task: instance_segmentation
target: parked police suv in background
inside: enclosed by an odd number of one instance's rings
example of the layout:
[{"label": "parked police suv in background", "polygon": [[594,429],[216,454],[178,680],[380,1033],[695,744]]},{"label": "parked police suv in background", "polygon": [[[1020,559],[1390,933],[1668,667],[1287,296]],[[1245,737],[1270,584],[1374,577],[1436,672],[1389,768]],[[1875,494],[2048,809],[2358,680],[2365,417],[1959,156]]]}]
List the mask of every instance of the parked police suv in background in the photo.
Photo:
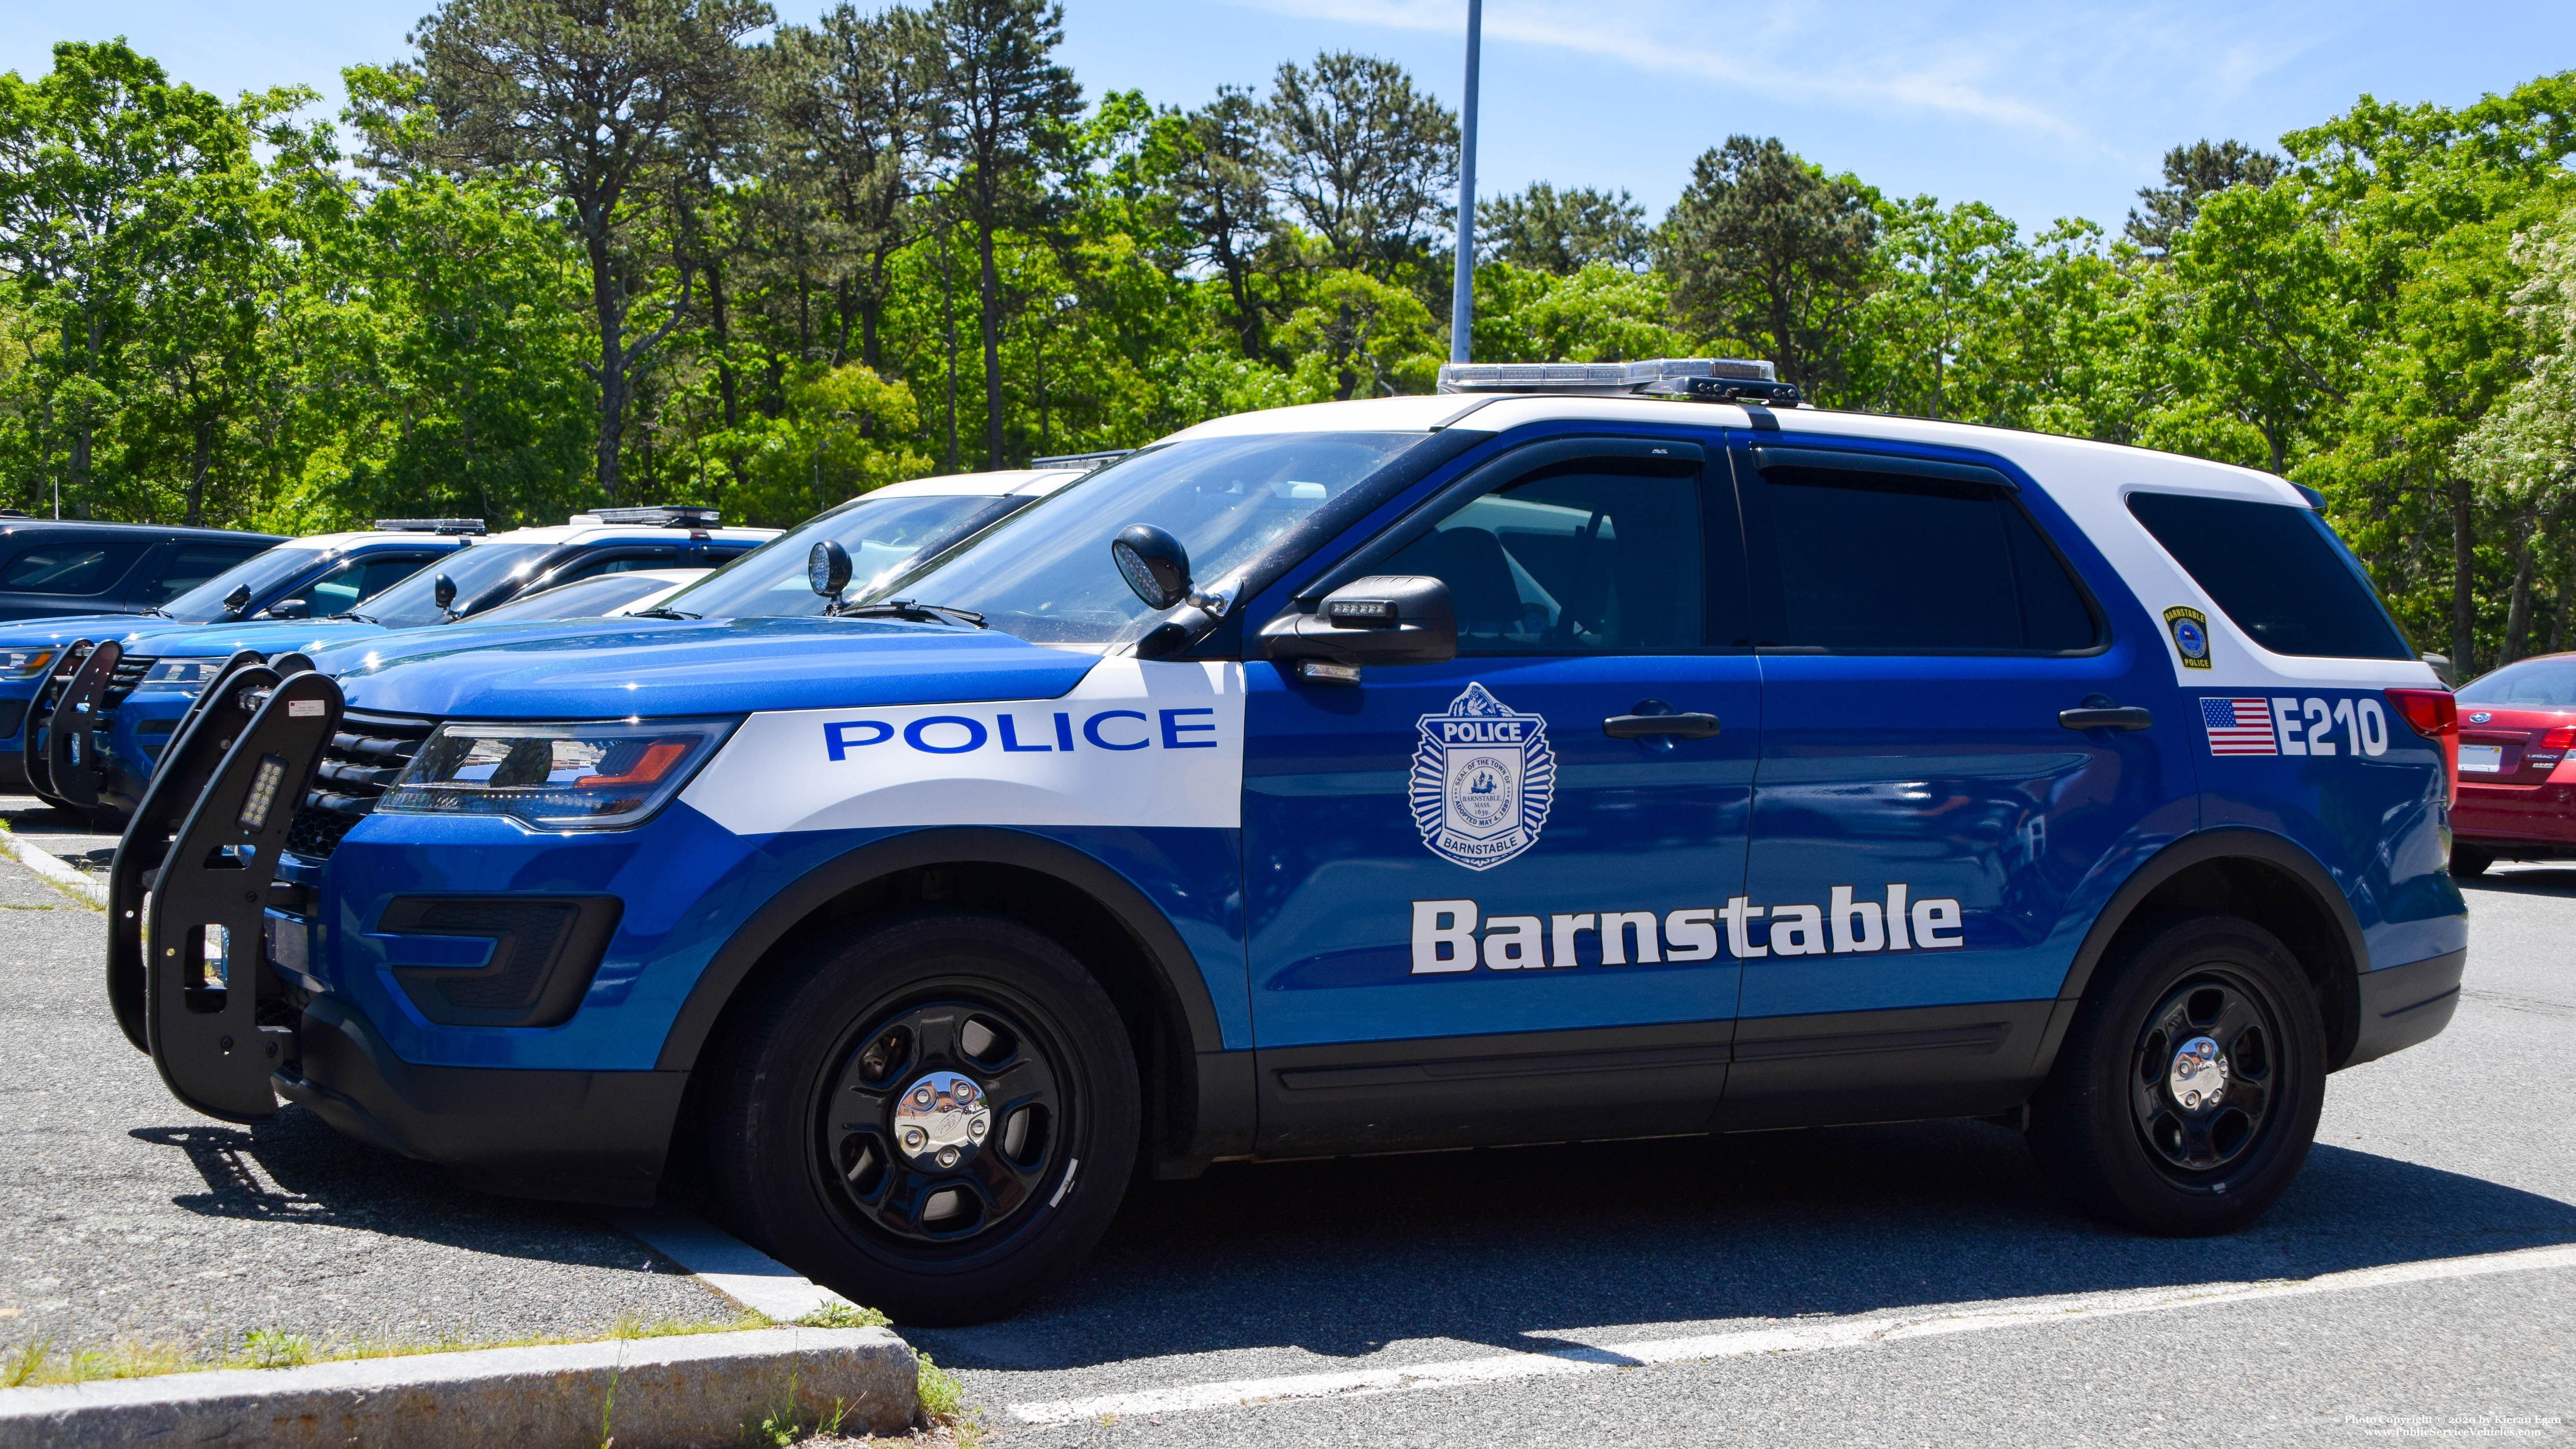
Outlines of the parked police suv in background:
[{"label": "parked police suv in background", "polygon": [[[1959,1115],[2004,1116],[2077,1203],[2149,1233],[2224,1233],[2261,1215],[2302,1165],[2331,1072],[2431,1037],[2450,1017],[2464,964],[2465,906],[2446,869],[2451,701],[2304,495],[2258,472],[2060,437],[1803,409],[1763,364],[1679,362],[1536,369],[1452,367],[1445,394],[1254,412],[1187,429],[818,615],[510,642],[341,672],[238,670],[210,690],[178,741],[115,873],[111,997],[183,1101],[232,1120],[299,1103],[344,1131],[508,1192],[639,1202],[682,1173],[703,1181],[733,1228],[819,1279],[914,1323],[1002,1314],[1072,1266],[1107,1226],[1133,1173],[1185,1176],[1214,1161]],[[828,539],[812,547],[813,587],[841,601],[853,565]]]}]

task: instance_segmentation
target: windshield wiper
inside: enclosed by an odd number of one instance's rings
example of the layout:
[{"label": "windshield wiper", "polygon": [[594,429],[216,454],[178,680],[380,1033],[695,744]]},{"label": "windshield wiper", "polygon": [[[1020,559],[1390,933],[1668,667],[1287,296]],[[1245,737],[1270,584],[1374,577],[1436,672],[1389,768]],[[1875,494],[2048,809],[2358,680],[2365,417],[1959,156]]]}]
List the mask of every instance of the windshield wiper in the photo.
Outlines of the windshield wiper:
[{"label": "windshield wiper", "polygon": [[979,629],[988,627],[982,614],[951,606],[921,603],[906,598],[878,602],[838,605],[827,608],[823,616],[839,618],[895,618],[913,622],[936,622],[954,620]]},{"label": "windshield wiper", "polygon": [[626,617],[643,617],[687,621],[703,619],[704,615],[659,607],[634,611]]},{"label": "windshield wiper", "polygon": [[372,616],[354,611],[350,611],[330,617],[336,620],[354,620],[374,625],[380,625],[381,621]]}]

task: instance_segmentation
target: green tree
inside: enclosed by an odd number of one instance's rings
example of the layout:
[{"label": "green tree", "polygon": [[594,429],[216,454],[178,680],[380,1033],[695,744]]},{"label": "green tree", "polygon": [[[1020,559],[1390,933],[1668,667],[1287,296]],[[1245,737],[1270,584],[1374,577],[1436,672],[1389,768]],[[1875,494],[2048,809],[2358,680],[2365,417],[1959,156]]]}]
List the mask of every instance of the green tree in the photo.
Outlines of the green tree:
[{"label": "green tree", "polygon": [[1053,223],[1050,184],[1068,164],[1070,132],[1080,106],[1080,86],[1052,54],[1062,41],[1062,9],[1051,0],[937,0],[930,14],[947,51],[939,92],[938,155],[951,169],[946,202],[971,231],[977,268],[978,319],[984,371],[985,467],[998,470],[1004,459],[1004,380],[1000,354],[1007,306],[996,252],[1005,229]]},{"label": "green tree", "polygon": [[1328,266],[1362,269],[1382,279],[1393,278],[1427,253],[1429,227],[1446,208],[1457,178],[1459,132],[1455,115],[1431,97],[1417,93],[1407,72],[1393,61],[1346,52],[1325,52],[1309,68],[1283,62],[1276,74],[1273,93],[1263,112],[1275,159],[1274,187],[1297,221],[1322,241]]},{"label": "green tree", "polygon": [[687,275],[659,323],[645,328],[636,316],[640,300],[654,290],[653,242],[666,233],[653,216],[704,171],[693,163],[741,142],[751,96],[745,36],[774,18],[764,0],[450,0],[413,35],[418,61],[389,67],[353,67],[347,74],[354,119],[375,145],[377,162],[390,166],[427,165],[458,172],[531,170],[545,177],[586,262],[596,358],[585,365],[599,393],[594,478],[610,502],[621,497],[622,442],[637,369],[679,324],[688,305]]},{"label": "green tree", "polygon": [[1777,363],[1781,376],[1816,395],[1833,398],[1844,382],[1855,322],[1870,288],[1877,234],[1876,193],[1848,175],[1832,177],[1789,152],[1778,140],[1737,135],[1697,158],[1692,179],[1660,227],[1656,241],[1658,264],[1672,283],[1674,307],[1682,322],[1699,335]]},{"label": "green tree", "polygon": [[1597,262],[1635,271],[1646,267],[1650,259],[1650,238],[1643,209],[1624,188],[1614,193],[1588,187],[1572,187],[1560,192],[1547,182],[1534,182],[1522,191],[1478,203],[1479,256],[1562,276],[1572,275]]},{"label": "green tree", "polygon": [[2163,160],[2164,186],[2141,188],[2137,194],[2145,205],[2145,212],[2130,210],[2125,236],[2149,255],[2162,256],[2196,219],[2203,198],[2236,185],[2267,187],[2280,177],[2280,158],[2230,139],[2216,144],[2204,140],[2170,149]]}]

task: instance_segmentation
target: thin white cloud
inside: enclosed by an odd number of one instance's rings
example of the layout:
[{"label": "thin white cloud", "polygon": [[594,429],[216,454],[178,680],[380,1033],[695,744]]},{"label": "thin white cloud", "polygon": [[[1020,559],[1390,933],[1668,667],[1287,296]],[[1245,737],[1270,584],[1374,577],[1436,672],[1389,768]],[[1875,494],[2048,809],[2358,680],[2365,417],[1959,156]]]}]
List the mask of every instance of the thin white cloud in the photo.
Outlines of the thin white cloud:
[{"label": "thin white cloud", "polygon": [[[1597,0],[1487,0],[1484,24],[1490,40],[1556,48],[1791,103],[1829,105],[1894,121],[1945,118],[1973,121],[2043,147],[2135,162],[2113,138],[2131,130],[2122,111],[2204,111],[2255,88],[2340,30],[2369,20],[2356,12],[2325,22],[2304,6],[2254,6],[2217,19],[2202,5],[1908,4],[1885,0],[1820,0],[1759,10],[1680,0],[1612,6]],[[1455,34],[1463,28],[1464,0],[1237,0],[1282,14],[1345,25]]]}]

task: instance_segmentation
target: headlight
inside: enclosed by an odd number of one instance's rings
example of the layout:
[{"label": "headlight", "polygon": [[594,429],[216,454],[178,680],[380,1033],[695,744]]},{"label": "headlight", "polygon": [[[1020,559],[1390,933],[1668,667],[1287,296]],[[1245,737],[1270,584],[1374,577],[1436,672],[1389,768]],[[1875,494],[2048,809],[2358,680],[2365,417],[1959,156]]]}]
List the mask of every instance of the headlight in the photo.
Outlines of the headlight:
[{"label": "headlight", "polygon": [[42,673],[55,657],[56,648],[48,647],[0,649],[0,677],[19,679],[33,677]]},{"label": "headlight", "polygon": [[225,656],[207,657],[165,658],[154,661],[138,683],[137,688],[175,690],[191,695],[199,694],[221,669],[226,660]]},{"label": "headlight", "polygon": [[637,825],[661,807],[714,752],[737,722],[731,719],[550,724],[445,724],[438,727],[377,806],[379,812],[505,815],[537,829],[608,829]]}]

